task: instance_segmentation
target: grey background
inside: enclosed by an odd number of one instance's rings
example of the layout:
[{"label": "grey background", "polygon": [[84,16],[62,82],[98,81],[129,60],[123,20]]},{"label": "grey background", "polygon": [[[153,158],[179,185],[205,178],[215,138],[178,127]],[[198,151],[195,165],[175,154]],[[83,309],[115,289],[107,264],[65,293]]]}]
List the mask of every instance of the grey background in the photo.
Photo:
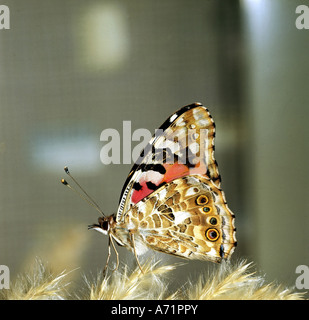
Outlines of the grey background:
[{"label": "grey background", "polygon": [[[214,0],[120,1],[39,0],[16,1],[1,1],[10,7],[11,29],[0,31],[0,263],[9,266],[12,278],[23,271],[39,256],[55,270],[79,268],[73,276],[77,282],[82,273],[95,273],[104,265],[107,251],[107,237],[87,231],[87,225],[96,222],[98,215],[93,209],[60,184],[64,165],[68,165],[72,173],[108,214],[116,211],[120,192],[131,165],[102,165],[99,156],[103,144],[100,140],[101,131],[107,128],[117,129],[122,136],[122,122],[130,119],[133,130],[144,127],[153,132],[177,109],[198,100],[208,106],[217,125],[216,154],[224,190],[230,207],[236,215],[238,246],[232,260],[244,258],[254,262],[259,270],[271,281],[275,280],[293,286],[296,278],[295,269],[300,264],[309,265],[308,244],[308,132],[309,30],[298,30],[295,26],[295,7],[305,1],[271,0],[218,1]],[[210,262],[190,261],[176,270],[172,276],[178,284],[208,268]],[[134,265],[134,255],[120,247],[120,261]],[[184,262],[179,259],[160,255],[167,263]]]}]

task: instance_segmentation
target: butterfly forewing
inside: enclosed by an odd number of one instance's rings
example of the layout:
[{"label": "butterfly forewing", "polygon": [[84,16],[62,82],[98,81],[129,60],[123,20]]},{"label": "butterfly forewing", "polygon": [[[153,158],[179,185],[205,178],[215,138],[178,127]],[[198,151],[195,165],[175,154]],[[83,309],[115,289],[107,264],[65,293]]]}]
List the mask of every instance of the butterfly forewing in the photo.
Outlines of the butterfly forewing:
[{"label": "butterfly forewing", "polygon": [[214,155],[215,124],[207,108],[198,103],[196,103],[182,108],[167,119],[154,136],[142,152],[141,155],[131,170],[123,188],[117,213],[117,221],[121,221],[125,212],[127,212],[131,207],[162,186],[178,178],[194,174],[200,174],[206,176],[213,181],[216,186],[220,188],[220,177]]}]

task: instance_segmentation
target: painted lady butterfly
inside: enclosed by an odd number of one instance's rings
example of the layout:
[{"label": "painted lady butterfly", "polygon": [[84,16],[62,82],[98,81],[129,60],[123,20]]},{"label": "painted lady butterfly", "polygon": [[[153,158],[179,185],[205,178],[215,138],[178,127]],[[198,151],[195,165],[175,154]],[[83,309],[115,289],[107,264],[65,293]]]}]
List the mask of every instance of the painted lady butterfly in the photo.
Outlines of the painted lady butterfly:
[{"label": "painted lady butterfly", "polygon": [[119,263],[118,254],[115,247],[114,242],[126,247],[134,253],[139,266],[138,256],[151,249],[184,258],[207,260],[218,263],[230,257],[236,245],[234,221],[234,215],[227,206],[224,194],[220,186],[220,176],[214,154],[215,124],[207,108],[199,103],[195,103],[182,108],[167,119],[145,148],[131,170],[123,187],[117,213],[110,216],[99,217],[98,224],[91,225],[88,229],[94,229],[109,236],[109,253],[105,269],[108,264],[111,253],[111,244],[117,256],[117,268]]}]

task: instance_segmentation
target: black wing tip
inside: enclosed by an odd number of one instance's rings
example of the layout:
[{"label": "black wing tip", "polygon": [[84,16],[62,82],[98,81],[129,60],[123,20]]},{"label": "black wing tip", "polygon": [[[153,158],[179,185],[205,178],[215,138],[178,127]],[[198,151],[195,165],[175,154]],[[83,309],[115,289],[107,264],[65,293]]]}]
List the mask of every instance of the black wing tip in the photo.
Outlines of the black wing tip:
[{"label": "black wing tip", "polygon": [[207,110],[208,110],[202,103],[198,102],[194,102],[194,103],[187,105],[181,108],[173,114],[177,114],[177,118],[178,117],[187,111],[198,107],[201,107]]},{"label": "black wing tip", "polygon": [[187,105],[181,108],[180,110],[185,109],[185,110],[189,110],[193,108],[199,107],[203,107],[203,104],[199,102],[194,102],[194,103]]},{"label": "black wing tip", "polygon": [[159,129],[163,129],[164,130],[169,126],[178,118],[183,114],[188,111],[195,108],[200,107],[204,108],[206,111],[207,109],[202,103],[198,102],[194,102],[194,103],[187,105],[181,108],[175,112],[170,116],[167,119],[160,127]]}]

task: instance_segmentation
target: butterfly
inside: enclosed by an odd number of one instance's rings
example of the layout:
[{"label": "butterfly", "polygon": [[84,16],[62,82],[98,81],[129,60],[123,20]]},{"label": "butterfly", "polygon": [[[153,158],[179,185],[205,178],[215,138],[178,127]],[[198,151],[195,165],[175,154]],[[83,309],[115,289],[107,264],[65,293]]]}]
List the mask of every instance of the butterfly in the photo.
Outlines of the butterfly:
[{"label": "butterfly", "polygon": [[230,257],[236,246],[236,229],[234,224],[235,216],[227,205],[224,193],[221,188],[221,180],[214,154],[215,124],[207,108],[198,102],[181,108],[167,119],[148,143],[133,166],[124,184],[120,198],[117,213],[106,217],[100,209],[102,216],[98,218],[98,223],[87,227],[100,232],[109,236],[108,256],[104,272],[108,266],[112,246],[116,254],[117,260],[116,269],[118,268],[119,260],[114,241],[120,246],[124,246],[133,252],[141,269],[138,257],[150,249],[183,258],[206,260],[218,263]]}]

